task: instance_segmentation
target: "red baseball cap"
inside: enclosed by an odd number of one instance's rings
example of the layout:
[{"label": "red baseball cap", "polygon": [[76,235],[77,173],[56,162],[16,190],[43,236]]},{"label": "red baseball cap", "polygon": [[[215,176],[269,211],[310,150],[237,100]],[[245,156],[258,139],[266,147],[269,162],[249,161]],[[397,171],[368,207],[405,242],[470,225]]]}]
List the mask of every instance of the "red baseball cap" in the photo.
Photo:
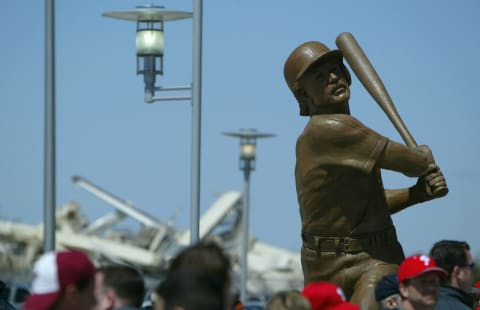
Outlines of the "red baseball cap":
[{"label": "red baseball cap", "polygon": [[31,293],[23,306],[23,310],[46,310],[50,308],[60,296],[65,288],[69,285],[83,283],[94,279],[95,271],[95,267],[87,255],[81,251],[73,250],[68,251],[48,252],[42,255],[34,265],[34,278],[32,284]]},{"label": "red baseball cap", "polygon": [[303,290],[302,294],[310,303],[313,310],[360,310],[360,306],[347,302],[342,290],[334,284],[327,282],[315,282],[306,285]]},{"label": "red baseball cap", "polygon": [[441,278],[445,277],[449,274],[442,268],[438,267],[434,259],[426,255],[415,255],[407,258],[403,261],[399,267],[398,274],[398,280],[401,284],[404,280],[417,277],[425,273],[429,272],[433,272],[437,274]]}]

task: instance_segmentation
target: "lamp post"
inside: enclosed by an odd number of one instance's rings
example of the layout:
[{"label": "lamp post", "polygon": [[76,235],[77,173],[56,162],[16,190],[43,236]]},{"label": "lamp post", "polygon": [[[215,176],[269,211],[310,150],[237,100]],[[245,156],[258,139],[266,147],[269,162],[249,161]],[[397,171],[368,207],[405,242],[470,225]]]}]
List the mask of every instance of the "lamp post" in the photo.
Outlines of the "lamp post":
[{"label": "lamp post", "polygon": [[56,160],[55,117],[55,27],[54,0],[46,0],[45,3],[45,114],[44,147],[44,212],[43,235],[44,252],[55,250],[55,234],[56,220],[55,215],[56,181],[55,175],[56,171],[55,158]]},{"label": "lamp post", "polygon": [[251,172],[255,169],[256,147],[256,140],[259,138],[264,138],[273,137],[273,134],[261,133],[254,129],[244,129],[237,132],[228,132],[222,133],[227,136],[240,138],[240,147],[239,168],[244,172],[244,177],[242,213],[242,234],[241,261],[241,275],[240,279],[241,283],[240,294],[240,300],[244,302],[246,301],[247,285],[247,272],[248,266],[247,261],[249,241],[249,222],[250,176]]},{"label": "lamp post", "polygon": [[[192,18],[192,13],[188,12],[167,10],[163,7],[154,5],[138,6],[135,10],[107,12],[101,15],[108,17],[137,22],[136,40],[137,73],[144,76],[145,89],[144,102],[151,103],[158,101],[191,100],[192,106],[192,131],[191,182],[191,197],[190,240],[191,244],[199,240],[200,182],[200,154],[201,122],[201,66],[202,44],[202,0],[194,0],[193,25],[193,56],[192,81],[191,85],[167,87],[155,85],[157,75],[163,75],[164,29],[164,22]],[[155,91],[190,91],[190,95],[178,96],[169,96],[155,97]]]}]

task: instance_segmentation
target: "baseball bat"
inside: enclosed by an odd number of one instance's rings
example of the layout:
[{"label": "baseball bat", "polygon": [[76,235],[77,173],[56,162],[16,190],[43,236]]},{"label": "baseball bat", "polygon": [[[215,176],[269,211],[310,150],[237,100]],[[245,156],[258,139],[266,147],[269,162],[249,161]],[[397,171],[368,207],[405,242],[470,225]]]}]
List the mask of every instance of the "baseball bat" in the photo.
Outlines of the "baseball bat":
[{"label": "baseball bat", "polygon": [[359,80],[377,103],[383,110],[390,120],[400,135],[407,146],[414,147],[418,145],[410,133],[399,114],[384,84],[371,63],[351,33],[345,32],[339,35],[336,39],[336,45],[342,52],[344,57]]},{"label": "baseball bat", "polygon": [[[363,51],[360,46],[351,33],[345,32],[338,35],[336,39],[336,45],[342,52],[346,60],[357,77],[376,102],[381,107],[392,123],[408,147],[416,147],[417,143],[407,128],[399,114],[384,84],[368,58]],[[448,187],[441,187],[436,188],[435,192],[441,193],[442,196],[448,193]]]}]

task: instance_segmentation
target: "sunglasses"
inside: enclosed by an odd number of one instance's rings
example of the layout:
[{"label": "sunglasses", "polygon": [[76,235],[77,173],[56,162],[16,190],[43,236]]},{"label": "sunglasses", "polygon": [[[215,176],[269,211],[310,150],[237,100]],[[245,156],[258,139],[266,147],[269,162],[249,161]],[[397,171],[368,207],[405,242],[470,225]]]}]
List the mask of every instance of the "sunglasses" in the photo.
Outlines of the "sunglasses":
[{"label": "sunglasses", "polygon": [[459,267],[465,268],[469,268],[473,270],[475,266],[475,264],[473,261],[472,263],[463,265]]}]

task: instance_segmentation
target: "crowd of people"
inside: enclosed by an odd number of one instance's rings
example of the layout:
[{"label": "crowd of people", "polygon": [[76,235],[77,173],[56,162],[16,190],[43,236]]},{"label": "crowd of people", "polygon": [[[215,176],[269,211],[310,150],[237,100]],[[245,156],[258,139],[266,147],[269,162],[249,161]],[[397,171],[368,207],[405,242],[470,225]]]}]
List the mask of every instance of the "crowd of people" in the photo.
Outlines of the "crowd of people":
[{"label": "crowd of people", "polygon": [[[171,260],[166,275],[155,288],[153,292],[148,295],[142,275],[134,266],[116,265],[95,267],[87,254],[77,250],[67,250],[48,252],[42,255],[35,263],[31,292],[23,305],[24,310],[133,310],[137,309],[166,310],[236,310],[245,309],[241,300],[233,298],[232,271],[230,259],[219,245],[211,242],[199,242],[184,249]],[[407,257],[400,265],[397,272],[384,275],[374,288],[374,296],[379,310],[392,309],[408,310],[429,309],[441,310],[450,309],[480,309],[478,305],[479,294],[474,282],[474,264],[468,243],[454,240],[443,240],[434,244],[428,254],[420,254]],[[302,289],[294,288],[290,290],[278,292],[268,298],[265,305],[265,310],[357,310],[362,309],[360,305],[347,300],[341,288],[333,283],[325,281],[315,281],[305,285]],[[0,305],[0,309],[15,309],[6,305]]]},{"label": "crowd of people", "polygon": [[479,293],[477,287],[480,283],[475,283],[474,276],[474,264],[469,245],[467,242],[452,240],[443,240],[434,244],[428,255],[417,255],[406,258],[400,266],[397,273],[384,276],[376,285],[375,294],[379,309],[434,309],[438,310],[455,309],[480,309],[479,302]]}]

